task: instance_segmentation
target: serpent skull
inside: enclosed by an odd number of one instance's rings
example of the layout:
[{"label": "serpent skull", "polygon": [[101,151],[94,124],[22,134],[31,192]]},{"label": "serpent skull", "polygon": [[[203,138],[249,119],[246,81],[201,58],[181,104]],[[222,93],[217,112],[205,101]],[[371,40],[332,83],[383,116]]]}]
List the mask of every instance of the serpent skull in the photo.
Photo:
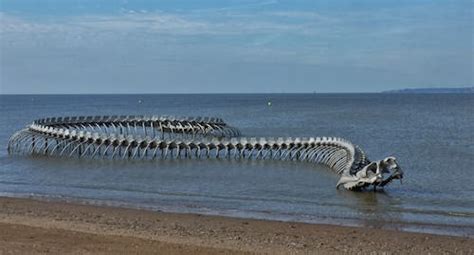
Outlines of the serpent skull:
[{"label": "serpent skull", "polygon": [[378,186],[383,187],[395,179],[400,179],[400,182],[403,177],[403,172],[395,157],[389,157],[378,161],[374,161],[365,166],[354,174],[343,174],[337,184],[337,187],[342,186],[347,189],[352,190],[359,190],[367,187],[373,185],[374,189]]}]

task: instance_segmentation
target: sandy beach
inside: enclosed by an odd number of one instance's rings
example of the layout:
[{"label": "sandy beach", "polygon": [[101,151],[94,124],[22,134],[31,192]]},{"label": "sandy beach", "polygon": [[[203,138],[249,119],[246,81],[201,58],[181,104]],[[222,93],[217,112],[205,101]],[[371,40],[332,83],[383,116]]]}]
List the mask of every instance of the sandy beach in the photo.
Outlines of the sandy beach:
[{"label": "sandy beach", "polygon": [[468,238],[404,232],[389,230],[285,222],[243,219],[193,214],[183,214],[156,212],[141,210],[46,201],[18,198],[1,197],[0,202],[0,254],[10,254],[43,253],[50,254],[149,254],[153,253],[170,254],[319,254],[356,253],[360,254],[377,253],[432,254],[474,254],[474,239]]}]

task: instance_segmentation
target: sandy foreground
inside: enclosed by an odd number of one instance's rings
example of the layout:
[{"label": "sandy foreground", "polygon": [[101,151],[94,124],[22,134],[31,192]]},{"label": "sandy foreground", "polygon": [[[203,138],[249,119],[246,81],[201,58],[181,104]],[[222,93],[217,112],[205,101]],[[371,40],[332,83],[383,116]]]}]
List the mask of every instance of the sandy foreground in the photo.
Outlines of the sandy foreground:
[{"label": "sandy foreground", "polygon": [[0,197],[0,254],[143,254],[252,254],[256,253],[279,254],[337,254],[341,253],[364,254],[408,254],[474,254],[474,239],[469,238],[412,233],[387,230],[272,221],[243,219],[192,214],[178,214],[119,208],[75,204],[62,202],[36,201],[38,200]]}]

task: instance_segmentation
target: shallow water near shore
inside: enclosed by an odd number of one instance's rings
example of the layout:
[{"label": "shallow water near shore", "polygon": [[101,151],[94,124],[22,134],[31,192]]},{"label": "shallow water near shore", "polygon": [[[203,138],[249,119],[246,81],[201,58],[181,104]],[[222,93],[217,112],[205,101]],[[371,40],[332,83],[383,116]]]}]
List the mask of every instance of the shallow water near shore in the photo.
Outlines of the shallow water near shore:
[{"label": "shallow water near shore", "polygon": [[[471,183],[474,160],[474,95],[468,94],[415,95],[405,94],[260,94],[256,95],[130,95],[0,96],[0,142],[4,149],[0,150],[0,195],[25,196],[142,208],[174,212],[186,212],[269,219],[393,228],[415,231],[474,236],[474,187]],[[397,157],[405,173],[404,184],[392,183],[382,192],[350,192],[334,189],[338,177],[328,169],[307,163],[253,160],[167,160],[147,161],[95,160],[68,158],[30,157],[7,154],[6,147],[9,136],[35,119],[43,117],[81,115],[121,115],[125,114],[199,116],[216,116],[241,129],[244,135],[253,137],[266,136],[336,136],[348,139],[366,151],[370,159],[376,160],[392,155]]]}]

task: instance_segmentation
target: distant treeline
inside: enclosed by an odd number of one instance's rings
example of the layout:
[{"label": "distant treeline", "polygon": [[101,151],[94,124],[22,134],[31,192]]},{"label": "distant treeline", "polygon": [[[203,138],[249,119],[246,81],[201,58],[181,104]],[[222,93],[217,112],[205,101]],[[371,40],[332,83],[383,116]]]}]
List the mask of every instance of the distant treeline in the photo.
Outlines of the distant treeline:
[{"label": "distant treeline", "polygon": [[460,88],[411,88],[396,90],[383,91],[382,93],[474,93],[474,87],[462,87]]}]

